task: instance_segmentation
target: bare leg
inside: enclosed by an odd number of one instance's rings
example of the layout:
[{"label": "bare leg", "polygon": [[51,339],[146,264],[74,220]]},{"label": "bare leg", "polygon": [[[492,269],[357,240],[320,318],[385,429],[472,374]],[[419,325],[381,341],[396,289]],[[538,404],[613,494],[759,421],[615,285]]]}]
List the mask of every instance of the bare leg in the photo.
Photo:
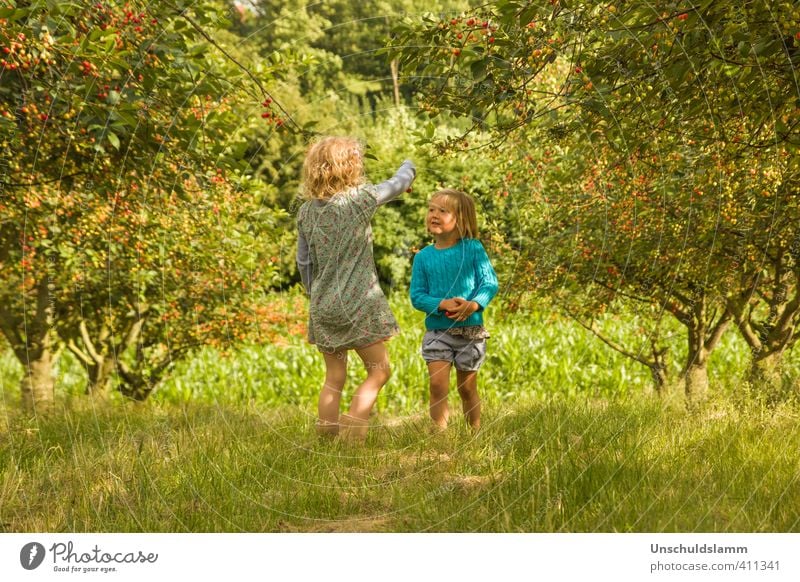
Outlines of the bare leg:
[{"label": "bare leg", "polygon": [[457,370],[457,375],[458,391],[462,401],[462,408],[468,424],[473,430],[478,430],[480,426],[481,406],[477,386],[477,371],[465,371]]},{"label": "bare leg", "polygon": [[358,419],[367,420],[379,393],[383,386],[388,382],[391,373],[387,349],[384,340],[363,348],[355,349],[363,362],[368,376],[355,391],[349,410],[349,415]]},{"label": "bare leg", "polygon": [[326,366],[326,378],[319,399],[318,408],[319,418],[322,425],[331,424],[338,425],[340,400],[343,388],[346,380],[347,360],[347,351],[339,351],[341,352],[323,353]]},{"label": "bare leg", "polygon": [[448,423],[449,415],[448,400],[449,382],[451,363],[447,361],[433,361],[428,363],[428,367],[430,380],[430,415],[433,422],[438,428],[446,428]]}]

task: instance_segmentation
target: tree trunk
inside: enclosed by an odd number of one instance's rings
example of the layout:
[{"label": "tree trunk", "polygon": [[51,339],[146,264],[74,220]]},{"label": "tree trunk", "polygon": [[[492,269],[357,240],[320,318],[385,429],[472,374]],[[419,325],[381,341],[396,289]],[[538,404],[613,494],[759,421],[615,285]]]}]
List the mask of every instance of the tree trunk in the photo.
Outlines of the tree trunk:
[{"label": "tree trunk", "polygon": [[703,402],[708,394],[709,381],[707,369],[707,361],[710,351],[706,346],[706,333],[707,323],[702,303],[691,319],[687,321],[687,336],[688,344],[687,359],[681,375],[683,379],[687,406],[691,408]]},{"label": "tree trunk", "polygon": [[118,388],[121,394],[127,398],[137,401],[142,402],[147,399],[153,388],[153,384],[149,382],[146,378],[135,373],[127,368],[124,364],[120,364],[119,371],[122,382]]},{"label": "tree trunk", "polygon": [[767,352],[763,354],[754,354],[748,373],[748,380],[755,394],[764,394],[768,400],[772,400],[779,399],[783,387],[782,376],[783,356],[783,352]]},{"label": "tree trunk", "polygon": [[663,395],[667,386],[669,381],[667,367],[661,363],[657,363],[650,367],[651,374],[656,392],[659,396]]},{"label": "tree trunk", "polygon": [[682,374],[684,382],[687,405],[691,407],[701,403],[705,400],[708,394],[709,381],[707,369],[707,360],[710,352],[705,347],[705,322],[701,323],[694,319],[688,327],[688,346],[687,359]]},{"label": "tree trunk", "polygon": [[696,364],[690,364],[687,369],[684,376],[685,388],[685,392],[687,403],[690,407],[702,403],[706,398],[708,394],[709,381],[706,361]]},{"label": "tree trunk", "polygon": [[726,309],[719,313],[719,307],[710,302],[706,294],[702,293],[694,298],[683,297],[682,302],[686,309],[684,310],[674,306],[671,310],[676,317],[687,329],[688,348],[686,361],[680,376],[684,383],[686,405],[690,408],[694,408],[701,404],[708,397],[709,383],[707,364],[710,355],[716,347],[731,322],[732,314]]},{"label": "tree trunk", "polygon": [[88,381],[85,394],[98,398],[106,398],[109,394],[109,390],[113,374],[116,364],[113,356],[104,355],[102,359],[87,369],[88,375]]},{"label": "tree trunk", "polygon": [[6,305],[0,304],[0,329],[11,347],[14,354],[23,367],[24,373],[20,383],[22,408],[24,412],[32,414],[47,413],[53,409],[55,380],[53,370],[53,365],[58,356],[57,338],[53,327],[54,310],[48,277],[41,277],[36,286],[35,301],[20,314],[12,311]]},{"label": "tree trunk", "polygon": [[26,361],[22,362],[25,369],[25,373],[21,381],[22,408],[26,413],[37,414],[44,414],[50,412],[54,406],[54,390],[55,380],[53,372],[53,364],[56,358],[51,348],[48,346],[35,351],[30,351]]}]

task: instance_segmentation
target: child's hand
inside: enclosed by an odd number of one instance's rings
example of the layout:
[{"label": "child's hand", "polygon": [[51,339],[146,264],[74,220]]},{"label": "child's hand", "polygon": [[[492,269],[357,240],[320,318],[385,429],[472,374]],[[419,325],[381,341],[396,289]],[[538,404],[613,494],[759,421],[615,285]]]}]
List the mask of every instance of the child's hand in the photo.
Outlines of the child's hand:
[{"label": "child's hand", "polygon": [[449,317],[451,312],[455,311],[459,307],[460,303],[464,301],[462,298],[451,298],[442,300],[439,305],[439,310],[445,311],[445,314]]},{"label": "child's hand", "polygon": [[448,310],[447,316],[456,321],[463,321],[470,317],[474,313],[479,310],[480,307],[478,303],[473,301],[467,301],[461,298],[455,298],[454,300],[457,304],[457,308]]}]

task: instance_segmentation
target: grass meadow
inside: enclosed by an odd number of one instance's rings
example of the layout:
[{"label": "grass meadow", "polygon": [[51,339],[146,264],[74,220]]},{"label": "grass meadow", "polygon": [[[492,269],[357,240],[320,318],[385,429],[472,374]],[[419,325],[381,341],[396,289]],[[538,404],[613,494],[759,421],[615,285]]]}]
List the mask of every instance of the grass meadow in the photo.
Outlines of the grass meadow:
[{"label": "grass meadow", "polygon": [[[313,429],[317,393],[324,374],[320,356],[301,338],[288,338],[280,344],[245,346],[223,355],[210,349],[176,365],[173,374],[145,404],[130,403],[113,396],[108,402],[94,402],[81,394],[84,374],[74,360],[64,355],[58,368],[58,413],[48,418],[28,419],[18,413],[19,366],[7,353],[0,358],[0,530],[8,532],[442,532],[800,532],[800,408],[793,402],[767,407],[739,381],[746,368],[746,350],[731,332],[711,361],[712,395],[703,407],[688,412],[677,388],[661,398],[652,393],[648,370],[615,353],[571,323],[544,312],[501,317],[499,308],[487,324],[493,335],[480,381],[484,406],[482,431],[472,436],[457,413],[444,434],[429,432],[424,364],[418,354],[422,323],[403,299],[392,300],[404,333],[390,342],[394,373],[379,401],[365,448],[316,439]],[[623,339],[632,322],[608,319],[604,329]],[[362,373],[355,356],[350,365],[351,389]],[[458,394],[451,390],[451,408],[459,410]],[[680,343],[675,343],[676,367],[680,359]],[[798,369],[790,353],[789,372]]]}]

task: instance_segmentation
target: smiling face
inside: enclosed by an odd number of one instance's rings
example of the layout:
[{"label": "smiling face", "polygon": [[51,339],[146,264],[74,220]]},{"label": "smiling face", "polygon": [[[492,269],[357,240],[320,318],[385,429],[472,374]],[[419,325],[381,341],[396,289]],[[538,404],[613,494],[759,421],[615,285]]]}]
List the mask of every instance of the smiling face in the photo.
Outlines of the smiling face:
[{"label": "smiling face", "polygon": [[457,225],[456,215],[448,208],[446,196],[437,196],[430,200],[426,220],[426,225],[429,233],[435,236],[446,236],[456,231]]}]

